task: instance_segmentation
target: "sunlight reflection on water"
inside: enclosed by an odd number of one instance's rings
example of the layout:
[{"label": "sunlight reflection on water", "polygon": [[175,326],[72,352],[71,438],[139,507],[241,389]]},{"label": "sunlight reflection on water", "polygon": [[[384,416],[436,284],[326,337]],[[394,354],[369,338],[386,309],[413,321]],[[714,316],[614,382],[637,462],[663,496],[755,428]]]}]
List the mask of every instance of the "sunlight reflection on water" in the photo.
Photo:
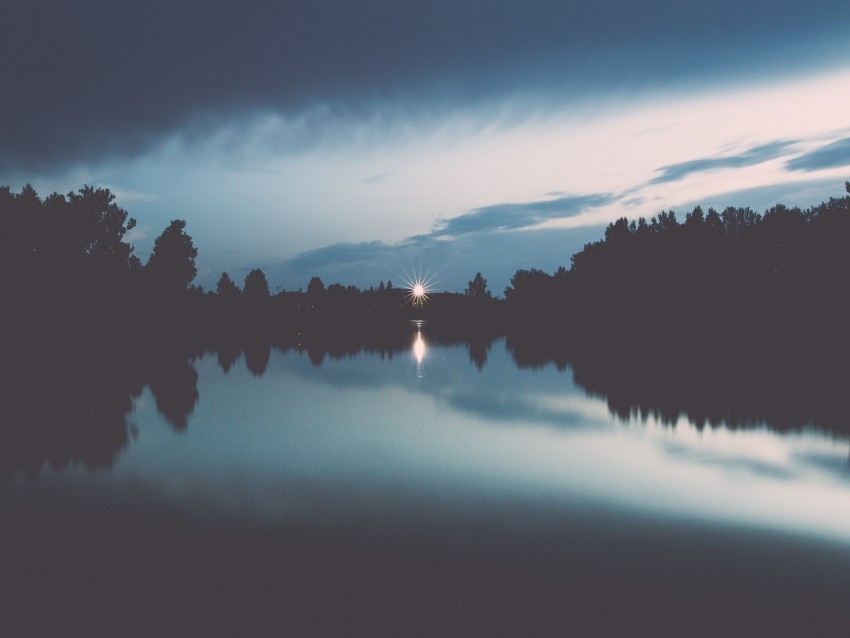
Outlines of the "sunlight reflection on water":
[{"label": "sunlight reflection on water", "polygon": [[421,330],[417,327],[417,332],[415,340],[413,344],[412,351],[413,355],[417,362],[417,377],[422,379],[422,363],[426,353],[426,344],[421,334]]}]

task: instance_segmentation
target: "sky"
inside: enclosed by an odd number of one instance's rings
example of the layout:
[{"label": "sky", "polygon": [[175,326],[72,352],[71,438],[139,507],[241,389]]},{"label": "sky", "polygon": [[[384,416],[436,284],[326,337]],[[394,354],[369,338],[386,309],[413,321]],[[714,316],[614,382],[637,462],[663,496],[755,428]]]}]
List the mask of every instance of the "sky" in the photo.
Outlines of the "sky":
[{"label": "sky", "polygon": [[805,207],[842,194],[850,173],[850,6],[845,0],[713,0],[429,0],[148,1],[144,2],[6,0],[0,51],[0,182],[17,190],[29,182],[43,195],[73,191],[86,184],[108,188],[139,225],[129,237],[143,262],[170,219],[184,219],[199,251],[197,283],[211,289],[225,270],[239,283],[251,268],[262,267],[273,290],[305,288],[311,277],[361,287],[422,277],[435,289],[460,291],[479,270],[498,295],[518,268],[556,269],[618,217],[650,217],[670,208],[682,216],[694,207],[749,206],[760,212],[778,202]]}]

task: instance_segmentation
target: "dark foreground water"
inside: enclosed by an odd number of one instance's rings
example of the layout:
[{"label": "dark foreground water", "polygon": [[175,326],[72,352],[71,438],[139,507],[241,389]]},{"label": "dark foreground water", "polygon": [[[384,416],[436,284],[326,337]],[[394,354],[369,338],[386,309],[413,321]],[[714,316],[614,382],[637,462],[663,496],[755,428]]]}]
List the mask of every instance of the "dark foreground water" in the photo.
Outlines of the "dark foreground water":
[{"label": "dark foreground water", "polygon": [[612,416],[605,401],[574,385],[570,368],[518,368],[501,340],[481,354],[464,345],[428,345],[427,326],[417,335],[412,328],[409,350],[332,358],[291,349],[234,355],[207,354],[189,363],[198,375],[175,374],[176,389],[163,382],[143,388],[126,420],[126,440],[119,438],[105,465],[54,454],[0,482],[2,517],[0,636],[310,635],[371,636],[566,635],[606,636],[850,635],[850,473],[847,437],[815,429],[778,433],[764,423],[745,428],[698,428],[685,420],[661,424],[650,415],[628,421]]}]

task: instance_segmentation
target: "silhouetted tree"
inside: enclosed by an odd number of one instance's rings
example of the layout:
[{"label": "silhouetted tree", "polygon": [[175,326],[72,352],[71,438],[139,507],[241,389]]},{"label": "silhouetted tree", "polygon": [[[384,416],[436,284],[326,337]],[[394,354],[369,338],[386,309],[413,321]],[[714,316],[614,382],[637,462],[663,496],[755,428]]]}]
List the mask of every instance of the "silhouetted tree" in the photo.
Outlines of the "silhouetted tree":
[{"label": "silhouetted tree", "polygon": [[321,306],[325,291],[325,287],[323,282],[318,276],[313,276],[308,284],[306,292],[307,305],[312,309],[315,309]]},{"label": "silhouetted tree", "polygon": [[749,207],[743,208],[727,207],[721,214],[721,218],[726,234],[731,237],[738,238],[750,231],[761,220],[761,216],[754,212]]},{"label": "silhouetted tree", "polygon": [[[74,222],[74,241],[84,254],[89,255],[100,268],[124,271],[128,268],[128,260],[133,247],[123,241],[125,234],[136,226],[136,220],[128,217],[127,212],[116,205],[114,201],[115,197],[109,190],[86,186],[77,192],[68,194],[68,205],[73,212]],[[54,196],[46,203],[49,210],[52,199],[59,196]]]},{"label": "silhouetted tree", "polygon": [[469,281],[465,291],[465,295],[475,301],[478,301],[491,298],[492,296],[490,292],[487,288],[487,280],[482,276],[480,272],[477,272],[473,280]]},{"label": "silhouetted tree", "polygon": [[7,265],[27,266],[27,270],[17,270],[16,277],[41,275],[50,280],[61,279],[62,286],[79,285],[81,277],[88,284],[98,281],[111,280],[114,284],[129,270],[132,246],[124,241],[125,234],[137,224],[126,212],[115,204],[113,195],[108,189],[97,189],[87,186],[64,197],[55,193],[42,202],[33,188],[28,184],[15,196],[7,186],[0,190],[0,263]]},{"label": "silhouetted tree", "polygon": [[216,285],[216,293],[223,302],[232,303],[239,299],[241,292],[239,289],[229,276],[227,272],[223,272]]},{"label": "silhouetted tree", "polygon": [[103,325],[113,330],[127,319],[127,300],[132,297],[133,275],[139,262],[131,255],[133,247],[125,241],[125,234],[135,226],[135,220],[115,204],[113,195],[106,189],[96,189],[88,186],[66,196],[54,193],[42,201],[32,186],[27,185],[16,195],[7,187],[0,189],[0,304],[3,308],[0,321],[7,324],[6,329],[22,330],[42,338],[74,338],[88,341],[109,336]]},{"label": "silhouetted tree", "polygon": [[335,283],[328,286],[325,291],[325,295],[328,307],[336,311],[342,311],[346,309],[351,310],[355,300],[352,297],[350,289],[345,287],[338,283]]},{"label": "silhouetted tree", "polygon": [[551,276],[542,270],[533,268],[517,270],[511,279],[510,284],[505,290],[505,299],[511,304],[524,306],[529,309],[544,310],[548,307],[551,290],[550,284]]},{"label": "silhouetted tree", "polygon": [[245,280],[243,294],[247,304],[254,307],[258,307],[267,303],[270,298],[269,286],[265,275],[261,269],[253,269],[248,274]]},{"label": "silhouetted tree", "polygon": [[153,250],[145,268],[150,280],[156,289],[165,293],[178,293],[186,291],[197,274],[195,263],[197,251],[190,236],[184,231],[186,224],[184,220],[173,220],[170,224],[155,241]]}]

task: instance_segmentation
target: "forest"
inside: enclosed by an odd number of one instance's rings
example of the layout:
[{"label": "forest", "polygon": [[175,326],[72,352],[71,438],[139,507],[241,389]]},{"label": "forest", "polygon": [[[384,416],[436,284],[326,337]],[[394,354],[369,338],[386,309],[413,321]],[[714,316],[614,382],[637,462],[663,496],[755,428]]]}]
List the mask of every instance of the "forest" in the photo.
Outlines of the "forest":
[{"label": "forest", "polygon": [[850,195],[831,199],[805,210],[778,204],[760,214],[749,208],[730,207],[720,212],[697,207],[679,220],[675,211],[664,211],[649,220],[620,218],[608,226],[603,237],[571,257],[571,264],[551,274],[535,269],[516,271],[502,299],[493,295],[479,271],[462,294],[432,293],[423,301],[388,280],[366,290],[313,277],[304,290],[271,292],[264,272],[253,268],[241,282],[223,272],[214,291],[195,286],[197,250],[183,220],[175,220],[160,234],[146,263],[142,263],[125,237],[137,222],[115,203],[111,191],[87,186],[66,195],[53,194],[42,199],[30,185],[17,193],[0,186],[0,296],[3,300],[4,334],[23,344],[140,340],[205,342],[238,332],[306,330],[332,325],[360,332],[403,319],[441,319],[487,335],[526,332],[529,326],[560,342],[593,343],[594,348],[619,351],[652,345],[744,352],[769,344],[804,351],[844,341],[850,302],[846,289],[850,276]]},{"label": "forest", "polygon": [[547,315],[562,328],[587,336],[603,336],[621,346],[617,335],[642,335],[663,340],[682,336],[695,345],[707,341],[729,343],[740,346],[749,341],[765,338],[838,336],[842,334],[849,306],[845,290],[850,272],[850,196],[834,198],[805,210],[778,204],[761,214],[749,208],[728,207],[721,212],[695,207],[680,223],[674,211],[665,211],[648,221],[622,218],[608,226],[603,237],[572,256],[570,269],[561,268],[552,275],[534,269],[517,271],[505,293],[507,302],[534,320]]},{"label": "forest", "polygon": [[326,286],[318,277],[311,278],[304,291],[281,291],[272,295],[264,272],[254,268],[238,283],[227,273],[222,273],[214,290],[206,291],[195,285],[197,250],[183,220],[173,220],[156,239],[148,261],[143,264],[126,238],[137,222],[115,203],[114,195],[107,189],[86,187],[66,195],[54,194],[42,199],[30,185],[17,193],[0,186],[0,296],[3,302],[2,331],[10,345],[28,351],[42,347],[98,348],[106,343],[123,348],[130,342],[186,344],[201,348],[244,335],[253,336],[317,330],[333,325],[334,331],[367,332],[399,320],[440,316],[462,324],[469,315],[484,316],[483,310],[498,306],[480,273],[473,278],[465,294],[433,293],[424,304],[388,280],[366,290],[335,283]]}]

